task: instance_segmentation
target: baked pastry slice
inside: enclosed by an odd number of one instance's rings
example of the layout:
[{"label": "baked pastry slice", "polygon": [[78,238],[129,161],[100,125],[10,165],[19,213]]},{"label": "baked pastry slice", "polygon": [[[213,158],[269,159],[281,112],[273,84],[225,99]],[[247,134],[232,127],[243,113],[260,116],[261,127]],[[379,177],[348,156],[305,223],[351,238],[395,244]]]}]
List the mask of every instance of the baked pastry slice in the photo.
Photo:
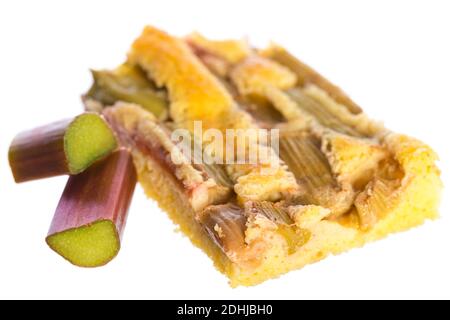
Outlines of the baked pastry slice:
[{"label": "baked pastry slice", "polygon": [[[210,256],[218,270],[228,276],[232,286],[253,285],[337,253],[421,224],[427,219],[436,218],[442,185],[436,165],[437,156],[429,146],[413,138],[392,132],[379,123],[372,120],[342,91],[278,45],[260,51],[239,40],[211,41],[198,34],[179,39],[152,27],[147,27],[132,45],[125,67],[103,74],[110,77],[101,81],[98,73],[93,87],[84,98],[87,107],[104,113],[124,145],[132,151],[140,182],[146,191],[193,242]],[[200,155],[228,161],[226,148],[218,155],[204,146],[205,136],[196,132],[196,121],[200,121],[203,129],[215,129],[225,135],[228,130],[276,129],[279,135],[278,148],[258,140],[246,141],[242,150],[235,150],[232,160],[250,149],[267,152],[269,161],[246,163],[227,161],[198,161]],[[173,139],[173,133],[181,129],[192,138],[191,153],[186,155],[184,147]]]}]

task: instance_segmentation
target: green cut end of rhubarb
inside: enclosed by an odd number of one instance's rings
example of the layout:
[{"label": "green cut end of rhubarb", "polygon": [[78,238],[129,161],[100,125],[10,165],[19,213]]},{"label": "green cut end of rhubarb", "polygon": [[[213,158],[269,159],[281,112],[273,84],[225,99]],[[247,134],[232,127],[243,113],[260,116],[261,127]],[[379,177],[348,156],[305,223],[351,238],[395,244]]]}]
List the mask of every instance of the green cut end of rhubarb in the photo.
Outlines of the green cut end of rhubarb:
[{"label": "green cut end of rhubarb", "polygon": [[95,267],[104,265],[113,259],[117,254],[120,248],[120,242],[116,227],[110,220],[101,220],[88,225],[68,230],[48,236],[46,240],[49,246],[60,255],[75,265],[83,267]]},{"label": "green cut end of rhubarb", "polygon": [[83,171],[96,161],[111,153],[117,146],[117,142],[114,134],[105,121],[101,116],[93,113],[87,113],[79,116],[70,124],[65,134],[64,141],[64,146],[70,174],[76,174]]}]

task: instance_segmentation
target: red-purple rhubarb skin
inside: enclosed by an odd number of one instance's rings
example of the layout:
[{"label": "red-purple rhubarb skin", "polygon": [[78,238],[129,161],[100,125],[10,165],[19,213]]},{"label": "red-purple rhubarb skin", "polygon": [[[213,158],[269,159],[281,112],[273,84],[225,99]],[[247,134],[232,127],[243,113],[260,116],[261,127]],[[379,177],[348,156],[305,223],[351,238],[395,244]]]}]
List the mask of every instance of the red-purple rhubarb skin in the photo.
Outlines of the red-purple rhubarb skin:
[{"label": "red-purple rhubarb skin", "polygon": [[120,149],[109,156],[105,159],[95,164],[84,172],[74,176],[70,176],[57,208],[49,231],[48,236],[64,231],[88,225],[97,221],[110,220],[115,224],[119,237],[121,237],[124,229],[129,208],[137,180],[137,177],[130,153],[124,149]]},{"label": "red-purple rhubarb skin", "polygon": [[67,128],[73,119],[61,121],[18,134],[14,139],[11,144],[9,152],[9,161],[16,183],[70,173],[64,149],[64,136]]}]

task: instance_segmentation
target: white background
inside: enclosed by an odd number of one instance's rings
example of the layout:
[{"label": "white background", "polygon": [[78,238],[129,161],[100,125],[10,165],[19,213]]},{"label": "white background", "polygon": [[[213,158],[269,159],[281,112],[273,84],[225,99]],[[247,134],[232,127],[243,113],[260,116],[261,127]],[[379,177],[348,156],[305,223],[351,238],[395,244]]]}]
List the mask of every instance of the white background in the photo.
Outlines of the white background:
[{"label": "white background", "polygon": [[229,289],[226,278],[214,269],[210,260],[179,233],[174,232],[175,227],[153,202],[145,198],[141,188],[137,189],[131,209],[121,252],[115,260],[103,268],[83,269],[72,266],[48,248],[44,241],[53,213],[66,180],[62,177],[18,185],[14,184],[7,162],[7,148],[14,135],[19,131],[78,114],[82,109],[79,97],[92,83],[88,68],[110,68],[122,62],[130,44],[146,24],[152,24],[180,36],[195,29],[215,38],[248,36],[254,44],[264,46],[270,39],[282,44],[347,91],[374,118],[383,119],[388,127],[420,138],[439,151],[444,182],[449,184],[450,32],[450,7],[448,1],[310,1],[306,3],[298,1],[151,1],[135,2],[129,1],[0,1],[0,298],[290,298],[450,298],[450,225],[448,192],[444,192],[440,219],[415,229],[326,260],[252,288]]}]

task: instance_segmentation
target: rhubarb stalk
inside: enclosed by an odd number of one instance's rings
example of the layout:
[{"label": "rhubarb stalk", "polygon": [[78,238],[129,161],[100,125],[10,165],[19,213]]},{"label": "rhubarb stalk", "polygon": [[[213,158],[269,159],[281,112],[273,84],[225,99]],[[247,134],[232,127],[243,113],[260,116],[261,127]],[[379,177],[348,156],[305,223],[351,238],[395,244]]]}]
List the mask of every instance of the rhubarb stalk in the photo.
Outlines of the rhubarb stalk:
[{"label": "rhubarb stalk", "polygon": [[106,264],[116,256],[120,248],[120,240],[124,229],[129,208],[137,179],[131,156],[128,151],[122,149],[112,153],[109,157],[94,165],[84,172],[78,175],[70,177],[64,191],[55,213],[46,241],[51,248],[74,265],[85,267],[96,267]]},{"label": "rhubarb stalk", "polygon": [[92,113],[85,113],[72,119],[61,121],[18,134],[11,144],[9,151],[9,161],[14,178],[16,182],[21,182],[66,174],[77,174],[83,171],[96,161],[111,153],[118,146],[114,134],[105,121],[100,115]]}]

